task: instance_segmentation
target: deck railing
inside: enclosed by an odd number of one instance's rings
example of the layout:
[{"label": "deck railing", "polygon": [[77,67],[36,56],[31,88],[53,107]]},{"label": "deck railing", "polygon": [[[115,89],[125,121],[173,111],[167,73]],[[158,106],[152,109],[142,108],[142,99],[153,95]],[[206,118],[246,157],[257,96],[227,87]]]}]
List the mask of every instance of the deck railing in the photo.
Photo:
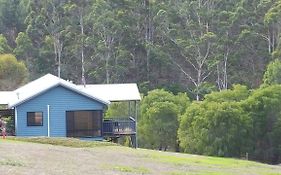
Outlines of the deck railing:
[{"label": "deck railing", "polygon": [[134,119],[130,117],[129,119],[105,119],[103,122],[103,134],[106,135],[128,135],[135,134],[136,130],[135,128],[136,126],[135,120]]}]

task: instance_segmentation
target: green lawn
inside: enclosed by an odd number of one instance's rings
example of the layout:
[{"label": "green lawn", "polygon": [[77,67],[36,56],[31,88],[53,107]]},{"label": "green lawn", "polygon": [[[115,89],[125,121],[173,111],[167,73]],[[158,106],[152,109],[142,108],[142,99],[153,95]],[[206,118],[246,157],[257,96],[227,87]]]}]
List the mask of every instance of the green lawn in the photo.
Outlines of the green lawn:
[{"label": "green lawn", "polygon": [[106,142],[81,141],[76,139],[60,138],[56,139],[42,138],[10,138],[6,140],[0,140],[0,173],[1,175],[16,174],[60,174],[139,174],[153,174],[176,175],[204,175],[208,174],[213,175],[281,175],[281,166],[268,165],[250,161],[227,158],[222,158],[202,156],[186,154],[156,151],[150,150],[129,148]]}]

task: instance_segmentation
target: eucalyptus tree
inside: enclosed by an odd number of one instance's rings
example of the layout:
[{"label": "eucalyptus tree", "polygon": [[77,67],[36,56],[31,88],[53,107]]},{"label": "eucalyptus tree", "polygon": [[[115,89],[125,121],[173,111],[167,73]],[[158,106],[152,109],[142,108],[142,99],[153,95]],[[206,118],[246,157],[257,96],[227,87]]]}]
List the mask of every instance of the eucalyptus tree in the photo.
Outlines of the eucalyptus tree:
[{"label": "eucalyptus tree", "polygon": [[37,69],[36,68],[37,63],[36,65],[37,60],[35,58],[35,49],[33,44],[29,36],[24,32],[20,32],[16,38],[15,43],[16,43],[16,47],[14,48],[13,53],[18,59],[24,61],[25,64],[28,70],[31,75],[35,74]]},{"label": "eucalyptus tree", "polygon": [[25,30],[25,26],[24,21],[27,14],[27,8],[28,0],[0,0],[0,33],[4,34],[8,40],[8,42],[11,46],[15,46],[15,40],[17,36],[18,33],[23,31]]},{"label": "eucalyptus tree", "polygon": [[86,0],[69,0],[65,6],[66,21],[67,21],[64,37],[65,46],[64,49],[64,54],[67,58],[66,62],[68,69],[64,70],[67,75],[72,77],[76,81],[85,85],[86,81],[86,72],[89,65],[92,49],[87,45],[86,41],[88,37],[92,35],[90,14],[92,9],[91,8],[94,1]]},{"label": "eucalyptus tree", "polygon": [[231,73],[230,81],[240,83],[246,84],[250,87],[254,88],[259,86],[261,84],[263,72],[267,64],[271,57],[268,48],[268,43],[267,36],[268,30],[264,23],[264,17],[269,8],[272,2],[260,0],[256,1],[252,0],[250,1],[240,1],[237,5],[236,9],[233,16],[234,29],[236,30],[237,39],[235,41],[235,50],[233,53],[233,59],[231,62],[232,65],[229,72]]},{"label": "eucalyptus tree", "polygon": [[163,21],[162,26],[163,35],[166,37],[166,49],[169,50],[170,59],[194,86],[195,88],[194,93],[196,97],[196,100],[200,100],[200,88],[209,76],[214,65],[214,58],[216,35],[213,31],[211,20],[208,16],[212,16],[213,9],[216,3],[212,1],[203,1],[174,1],[170,2],[170,7],[173,9],[161,10],[158,13],[159,20]]},{"label": "eucalyptus tree", "polygon": [[281,15],[281,1],[279,0],[275,0],[271,2],[267,2],[266,5],[270,7],[266,13],[264,17],[265,26],[267,27],[267,31],[266,35],[262,36],[268,41],[268,52],[270,53],[274,52],[280,42],[280,37],[281,23],[279,19],[280,19]]},{"label": "eucalyptus tree", "polygon": [[281,44],[280,39],[281,27],[281,23],[279,19],[280,19],[281,15],[281,2],[280,0],[276,0],[271,3],[269,3],[270,7],[265,15],[264,20],[266,26],[268,30],[267,35],[264,37],[267,39],[268,43],[268,50],[271,55],[272,53],[273,58],[280,58],[281,54]]},{"label": "eucalyptus tree", "polygon": [[49,35],[52,40],[53,44],[54,59],[57,67],[57,74],[60,78],[61,74],[61,64],[62,54],[64,43],[63,38],[64,36],[66,19],[64,6],[66,5],[67,0],[59,1],[61,0],[56,0],[40,1],[30,0],[29,9],[29,13],[26,20],[27,28],[27,32],[32,38],[36,36],[39,38],[40,45],[46,36]]},{"label": "eucalyptus tree", "polygon": [[[92,31],[93,37],[87,38],[87,42],[92,42],[95,47],[95,52],[92,56],[93,62],[94,60],[95,70],[91,74],[98,77],[106,83],[111,83],[117,80],[120,75],[115,68],[125,69],[127,68],[119,64],[120,55],[123,55],[124,59],[131,57],[127,50],[124,46],[123,40],[126,40],[126,36],[130,34],[128,30],[130,29],[128,22],[130,19],[130,7],[128,7],[131,2],[127,1],[122,1],[116,2],[105,0],[101,0],[95,2],[92,6],[92,12],[90,13],[90,17],[92,20]],[[101,74],[100,70],[105,73]]]}]

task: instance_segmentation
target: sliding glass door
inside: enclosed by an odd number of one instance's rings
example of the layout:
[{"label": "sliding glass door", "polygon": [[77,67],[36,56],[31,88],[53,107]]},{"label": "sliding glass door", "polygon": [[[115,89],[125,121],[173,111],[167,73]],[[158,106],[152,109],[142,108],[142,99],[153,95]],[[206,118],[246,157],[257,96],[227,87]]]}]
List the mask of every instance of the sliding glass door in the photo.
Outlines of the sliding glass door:
[{"label": "sliding glass door", "polygon": [[101,136],[102,132],[101,133],[102,125],[102,111],[96,111],[93,110],[89,111],[67,111],[66,114],[66,123],[67,137],[97,137]]}]

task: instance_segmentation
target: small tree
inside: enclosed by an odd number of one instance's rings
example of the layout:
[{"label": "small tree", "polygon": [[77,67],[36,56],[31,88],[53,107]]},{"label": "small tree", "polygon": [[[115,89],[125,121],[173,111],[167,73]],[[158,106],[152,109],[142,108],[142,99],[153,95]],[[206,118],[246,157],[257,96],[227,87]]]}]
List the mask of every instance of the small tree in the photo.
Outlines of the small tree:
[{"label": "small tree", "polygon": [[138,126],[140,146],[148,148],[164,150],[169,149],[177,149],[177,133],[179,117],[185,110],[189,102],[188,98],[187,98],[186,94],[180,94],[176,96],[164,90],[157,89],[152,91],[148,92],[148,95],[143,98],[141,105],[141,114]]},{"label": "small tree", "polygon": [[28,72],[23,62],[18,62],[14,55],[8,54],[3,54],[5,55],[0,55],[0,90],[13,90],[21,85],[27,81],[28,76]]}]

